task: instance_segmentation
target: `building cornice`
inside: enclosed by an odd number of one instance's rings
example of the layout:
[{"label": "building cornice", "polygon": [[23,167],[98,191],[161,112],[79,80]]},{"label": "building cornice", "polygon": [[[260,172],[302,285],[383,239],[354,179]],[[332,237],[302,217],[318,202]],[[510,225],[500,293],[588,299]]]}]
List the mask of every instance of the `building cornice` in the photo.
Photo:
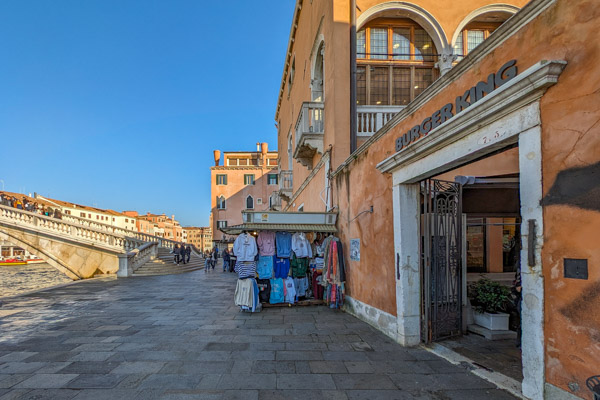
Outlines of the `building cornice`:
[{"label": "building cornice", "polygon": [[254,171],[267,170],[270,172],[274,170],[278,170],[278,166],[259,167],[247,166],[214,166],[210,168],[213,170],[225,171],[228,170],[245,170]]},{"label": "building cornice", "polygon": [[275,120],[278,120],[279,113],[284,92],[285,86],[286,81],[292,56],[292,50],[295,39],[296,32],[298,27],[298,23],[302,6],[303,0],[296,0],[296,4],[289,37],[285,61],[282,76],[275,117]]},{"label": "building cornice", "polygon": [[379,130],[359,147],[332,173],[332,177],[336,176],[346,168],[372,145],[407,118],[411,116],[446,89],[449,85],[460,78],[476,64],[480,62],[497,48],[545,10],[554,4],[557,0],[532,0],[497,29],[484,41],[467,55],[464,59],[434,82]]}]

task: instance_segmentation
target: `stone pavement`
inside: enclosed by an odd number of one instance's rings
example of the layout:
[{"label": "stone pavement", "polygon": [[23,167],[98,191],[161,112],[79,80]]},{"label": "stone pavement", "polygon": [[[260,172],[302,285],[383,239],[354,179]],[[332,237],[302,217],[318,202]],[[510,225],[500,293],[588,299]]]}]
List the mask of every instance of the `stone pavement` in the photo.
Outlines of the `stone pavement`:
[{"label": "stone pavement", "polygon": [[0,399],[244,399],[320,399],[514,399],[511,395],[476,377],[463,367],[455,366],[420,348],[403,348],[365,323],[343,312],[320,306],[280,308],[269,308],[255,314],[243,313],[232,303],[236,277],[230,273],[223,273],[219,267],[209,273],[198,271],[188,274],[120,279],[105,278],[79,282],[68,286],[4,300],[0,312]]}]

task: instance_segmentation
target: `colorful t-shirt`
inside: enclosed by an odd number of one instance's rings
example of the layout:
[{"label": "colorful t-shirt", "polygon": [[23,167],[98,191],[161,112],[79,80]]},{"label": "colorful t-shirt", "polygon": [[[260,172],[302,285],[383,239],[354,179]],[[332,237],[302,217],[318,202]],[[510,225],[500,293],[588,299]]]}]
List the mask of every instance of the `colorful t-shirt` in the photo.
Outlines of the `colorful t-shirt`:
[{"label": "colorful t-shirt", "polygon": [[275,232],[263,231],[258,234],[257,243],[259,248],[259,252],[260,256],[275,256]]},{"label": "colorful t-shirt", "polygon": [[288,232],[276,232],[276,241],[277,257],[284,258],[289,258],[291,255],[292,247],[291,249],[292,241],[292,235]]},{"label": "colorful t-shirt", "polygon": [[307,258],[297,258],[293,253],[290,263],[292,270],[292,277],[297,278],[305,277],[307,273],[309,262],[310,260]]},{"label": "colorful t-shirt", "polygon": [[273,277],[273,267],[274,263],[273,256],[259,256],[257,267],[257,271],[259,279],[269,279]]},{"label": "colorful t-shirt", "polygon": [[296,293],[294,281],[291,277],[289,277],[284,281],[285,291],[285,302],[292,304],[295,303],[296,299]]},{"label": "colorful t-shirt", "polygon": [[284,303],[284,284],[282,279],[278,278],[270,279],[271,289],[269,303],[271,304]]},{"label": "colorful t-shirt", "polygon": [[288,258],[277,258],[275,259],[274,268],[274,277],[277,278],[282,278],[284,279],[288,277],[290,268],[290,259]]}]

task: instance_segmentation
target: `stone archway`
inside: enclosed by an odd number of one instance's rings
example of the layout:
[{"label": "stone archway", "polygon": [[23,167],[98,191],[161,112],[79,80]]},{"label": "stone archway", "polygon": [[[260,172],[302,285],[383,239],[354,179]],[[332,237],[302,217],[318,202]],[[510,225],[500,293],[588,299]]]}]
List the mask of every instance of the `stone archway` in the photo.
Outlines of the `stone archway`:
[{"label": "stone archway", "polygon": [[517,7],[512,5],[504,4],[490,4],[477,9],[468,14],[459,24],[453,33],[452,38],[450,42],[450,46],[454,45],[460,32],[464,29],[466,25],[475,20],[480,16],[491,13],[499,13],[506,14],[511,16],[515,14],[520,9]]}]

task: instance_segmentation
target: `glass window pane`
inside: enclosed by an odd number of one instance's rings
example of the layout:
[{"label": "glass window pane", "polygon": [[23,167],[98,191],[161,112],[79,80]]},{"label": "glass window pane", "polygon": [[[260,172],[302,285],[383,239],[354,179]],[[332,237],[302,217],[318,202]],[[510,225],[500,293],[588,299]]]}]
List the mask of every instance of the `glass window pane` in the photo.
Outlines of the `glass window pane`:
[{"label": "glass window pane", "polygon": [[393,52],[393,60],[410,60],[410,28],[395,28],[393,31],[393,44],[392,48]]},{"label": "glass window pane", "polygon": [[478,30],[469,30],[467,33],[467,52],[470,52],[476,47],[484,41],[484,31]]},{"label": "glass window pane", "polygon": [[399,105],[403,106],[408,104],[410,101],[410,77],[411,73],[410,68],[402,67],[393,67],[393,105]]},{"label": "glass window pane", "polygon": [[463,32],[461,32],[458,36],[454,46],[454,54],[460,57],[462,57],[464,56],[463,51]]},{"label": "glass window pane", "polygon": [[375,105],[388,105],[389,103],[388,96],[389,98],[389,78],[388,80],[389,68],[387,67],[371,67],[371,78],[370,82],[371,94],[370,104]]},{"label": "glass window pane", "polygon": [[372,28],[370,31],[370,59],[387,59],[388,48],[387,33],[387,29],[377,28]]},{"label": "glass window pane", "polygon": [[429,62],[433,62],[435,53],[433,43],[430,37],[426,31],[422,29],[415,28],[414,32],[415,38],[415,60],[419,60]]},{"label": "glass window pane", "polygon": [[433,69],[429,68],[416,68],[415,71],[414,94],[415,97],[425,90],[429,85],[431,85],[434,79],[434,73]]},{"label": "glass window pane", "polygon": [[366,66],[358,66],[357,69],[356,79],[357,93],[357,105],[363,105],[367,104],[366,99]]},{"label": "glass window pane", "polygon": [[362,59],[363,59],[367,58],[366,51],[366,36],[365,31],[364,29],[358,32],[357,33],[357,58]]}]

